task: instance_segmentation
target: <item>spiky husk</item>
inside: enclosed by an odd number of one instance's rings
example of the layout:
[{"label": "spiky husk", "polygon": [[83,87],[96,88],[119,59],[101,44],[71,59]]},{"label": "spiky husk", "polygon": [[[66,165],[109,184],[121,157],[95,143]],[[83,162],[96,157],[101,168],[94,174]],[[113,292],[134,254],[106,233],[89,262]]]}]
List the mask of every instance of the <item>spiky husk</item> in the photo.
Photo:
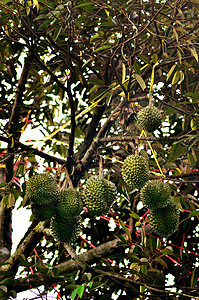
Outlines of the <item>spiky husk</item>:
[{"label": "spiky husk", "polygon": [[141,190],[140,198],[144,205],[149,209],[154,209],[164,207],[170,202],[171,191],[169,185],[159,180],[151,180],[147,182]]},{"label": "spiky husk", "polygon": [[141,156],[129,155],[124,161],[124,163],[122,169],[122,175],[123,179],[128,186],[132,188],[142,188],[144,185],[149,179],[149,175],[148,164],[145,158]]},{"label": "spiky husk", "polygon": [[56,205],[53,201],[53,203],[47,204],[39,205],[35,203],[32,203],[31,207],[33,216],[36,219],[40,221],[47,221],[51,219],[52,217],[56,215],[57,211]]},{"label": "spiky husk", "polygon": [[161,111],[156,107],[152,107],[146,106],[148,107],[143,108],[138,112],[137,117],[137,122],[139,126],[145,129],[149,132],[154,132],[161,124],[162,120]]},{"label": "spiky husk", "polygon": [[52,218],[51,220],[50,227],[54,236],[59,240],[59,241],[64,242],[69,244],[75,241],[81,232],[82,226],[82,220],[81,216],[76,217],[72,218],[60,218],[60,216],[58,214],[57,216]]},{"label": "spiky husk", "polygon": [[104,179],[104,183],[107,196],[106,201],[108,206],[110,207],[116,199],[117,195],[117,189],[115,185],[112,181],[107,181],[109,180]]},{"label": "spiky husk", "polygon": [[88,210],[91,215],[95,216],[99,216],[107,213],[109,208],[107,202],[107,192],[105,188],[104,180],[100,176],[94,175],[89,178],[86,183],[86,187],[84,191],[83,192],[83,201]]},{"label": "spiky husk", "polygon": [[26,193],[28,197],[33,203],[38,203],[36,204],[41,205],[51,203],[55,201],[55,200],[59,198],[58,189],[58,187],[56,181],[54,180],[50,174],[39,174],[32,176],[28,181],[26,187]]},{"label": "spiky husk", "polygon": [[172,234],[178,229],[179,223],[179,209],[175,202],[171,201],[170,202],[167,206],[166,206],[162,208],[158,208],[154,210],[151,210],[149,214],[149,222],[153,230],[153,231],[162,236],[166,237]]},{"label": "spiky husk", "polygon": [[75,217],[79,215],[83,209],[83,204],[81,199],[80,194],[75,188],[68,188],[66,189],[62,189],[60,192],[60,198],[57,204],[58,213],[59,213],[61,217],[65,218],[66,217]]}]

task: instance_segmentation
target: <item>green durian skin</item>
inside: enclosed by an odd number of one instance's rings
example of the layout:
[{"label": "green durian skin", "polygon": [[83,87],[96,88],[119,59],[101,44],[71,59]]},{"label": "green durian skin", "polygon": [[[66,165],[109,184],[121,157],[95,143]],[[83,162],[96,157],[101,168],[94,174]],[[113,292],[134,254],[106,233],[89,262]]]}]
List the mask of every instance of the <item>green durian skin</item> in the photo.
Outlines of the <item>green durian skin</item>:
[{"label": "green durian skin", "polygon": [[137,117],[137,122],[140,127],[148,131],[149,132],[153,132],[161,125],[162,121],[161,111],[156,107],[152,107],[146,106],[148,107],[143,108],[138,112]]},{"label": "green durian skin", "polygon": [[159,180],[149,180],[142,188],[140,194],[140,198],[143,203],[143,205],[147,207],[149,209],[154,209],[164,207],[170,202],[171,191],[169,185]]},{"label": "green durian skin", "polygon": [[74,242],[78,237],[81,232],[82,226],[82,220],[81,216],[76,217],[72,218],[60,218],[59,214],[51,219],[50,227],[53,234],[59,241],[64,242],[70,244]]},{"label": "green durian skin", "polygon": [[134,188],[142,188],[144,185],[149,179],[149,173],[147,160],[143,157],[141,156],[129,155],[124,161],[121,173],[124,181],[129,187]]},{"label": "green durian skin", "polygon": [[171,200],[169,204],[166,206],[162,208],[158,208],[154,210],[150,210],[149,215],[149,222],[153,231],[157,234],[166,237],[172,234],[178,229],[179,223],[179,213],[180,215],[179,209],[175,202]]},{"label": "green durian skin", "polygon": [[103,215],[107,213],[109,209],[107,202],[106,203],[107,197],[107,192],[104,186],[104,179],[97,175],[93,175],[88,179],[86,183],[86,187],[83,192],[83,201],[88,210],[90,214],[94,216],[98,216]]},{"label": "green durian skin", "polygon": [[60,198],[57,203],[57,207],[58,211],[59,215],[64,218],[69,217],[74,217],[79,216],[83,209],[83,205],[80,194],[75,188],[68,188],[66,189],[62,189],[60,192]]},{"label": "green durian skin", "polygon": [[40,221],[47,221],[49,220],[57,214],[57,210],[56,203],[52,202],[54,203],[39,205],[35,203],[32,203],[31,207],[33,216],[36,219]]},{"label": "green durian skin", "polygon": [[117,189],[115,185],[112,181],[107,181],[109,180],[104,179],[104,183],[107,196],[106,201],[108,206],[111,207],[111,206],[116,199],[117,197]]},{"label": "green durian skin", "polygon": [[50,174],[44,173],[46,174],[38,174],[31,177],[28,181],[26,185],[26,194],[30,200],[31,201],[39,205],[47,204],[51,203],[55,201],[59,198],[58,187],[56,182]]}]

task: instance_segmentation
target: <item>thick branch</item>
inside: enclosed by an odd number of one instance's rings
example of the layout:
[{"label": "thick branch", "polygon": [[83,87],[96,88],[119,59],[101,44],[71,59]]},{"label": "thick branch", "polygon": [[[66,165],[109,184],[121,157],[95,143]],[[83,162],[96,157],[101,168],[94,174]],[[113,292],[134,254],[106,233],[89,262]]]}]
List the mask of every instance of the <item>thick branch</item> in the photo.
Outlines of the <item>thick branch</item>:
[{"label": "thick branch", "polygon": [[[27,82],[28,76],[32,61],[31,62],[32,55],[30,52],[25,59],[23,68],[18,84],[16,91],[14,103],[12,109],[11,114],[8,125],[8,132],[13,134],[12,128],[19,123],[20,119],[21,109],[23,102],[23,95],[25,90],[25,86]],[[11,241],[12,233],[12,207],[6,207],[1,211],[0,230],[0,243],[1,241],[0,249],[6,249],[10,253],[12,245],[12,239]],[[11,142],[9,142],[7,149],[8,158],[6,161],[6,182],[10,182],[12,180],[14,173],[13,174],[14,162],[14,150],[11,146]],[[18,140],[20,136],[20,132],[14,132],[13,137]],[[5,258],[6,260],[6,255]]]},{"label": "thick branch", "polygon": [[118,117],[119,114],[123,106],[126,104],[127,100],[125,99],[118,105],[107,119],[103,126],[102,127],[99,131],[96,137],[93,141],[88,149],[85,154],[81,161],[77,166],[74,175],[75,181],[77,181],[78,183],[79,180],[87,169],[88,169],[92,161],[93,155],[97,149],[97,146],[98,148],[100,142],[100,138],[104,136],[106,132],[110,129],[112,125]]},{"label": "thick branch", "polygon": [[[30,151],[36,155],[45,159],[52,162],[56,162],[63,165],[64,163],[65,165],[67,161],[63,159],[59,158],[56,157],[43,152],[33,148],[20,142],[16,141],[14,141],[14,149],[21,149],[22,151],[26,151],[30,152]],[[7,143],[11,143],[11,139],[9,138],[4,136],[0,136],[0,140],[5,142]]]},{"label": "thick branch", "polygon": [[[21,279],[23,278],[17,279],[15,279],[15,283],[12,285],[12,289],[13,289],[17,292],[28,290],[28,289],[38,287],[45,284],[48,285],[51,283],[55,283],[60,281],[60,278],[56,278],[54,275],[55,272],[60,274],[58,275],[60,275],[73,272],[74,270],[78,270],[81,268],[77,262],[73,259],[71,259],[54,267],[48,270],[47,276],[45,276],[45,280],[44,282],[44,278],[38,275],[38,278],[29,278],[27,282],[27,278]],[[88,251],[87,252],[77,256],[79,261],[84,262],[82,263],[90,265],[102,257],[104,257],[113,252],[117,246],[119,239],[115,239],[113,240],[108,242]]]},{"label": "thick branch", "polygon": [[28,54],[28,55],[25,60],[24,66],[22,71],[21,76],[18,82],[17,91],[16,89],[15,99],[12,110],[10,118],[8,128],[8,130],[11,134],[12,130],[12,126],[18,124],[20,118],[21,108],[23,101],[23,94],[25,90],[25,84],[26,84],[29,72],[32,62],[32,54]]},{"label": "thick branch", "polygon": [[102,138],[100,139],[100,143],[118,142],[125,142],[138,140],[149,141],[178,141],[182,139],[193,137],[192,135],[181,135],[183,136],[169,137],[150,137],[128,136],[115,136],[106,138]]},{"label": "thick branch", "polygon": [[13,275],[11,276],[15,275],[18,269],[18,265],[22,254],[26,256],[27,257],[31,252],[33,248],[34,248],[44,235],[44,228],[45,222],[40,222],[29,234],[23,241],[19,246],[13,255],[7,260],[5,264],[0,267],[0,271],[2,276],[4,277],[3,274],[4,271],[5,273],[5,277],[7,276],[7,272],[9,272]]}]

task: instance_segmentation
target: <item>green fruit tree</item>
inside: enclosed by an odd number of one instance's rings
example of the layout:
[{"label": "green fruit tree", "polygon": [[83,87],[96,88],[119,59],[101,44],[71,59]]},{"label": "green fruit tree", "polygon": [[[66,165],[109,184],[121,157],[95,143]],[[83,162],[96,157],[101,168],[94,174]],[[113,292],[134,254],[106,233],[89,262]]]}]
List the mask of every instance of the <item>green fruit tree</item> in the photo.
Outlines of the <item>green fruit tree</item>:
[{"label": "green fruit tree", "polygon": [[[195,0],[105,1],[67,0],[0,0],[0,200],[0,299],[31,299],[32,292],[37,293],[33,297],[65,299],[199,299],[199,255],[198,250],[199,224],[199,149],[199,83],[199,2]],[[31,216],[26,225],[20,225],[26,215]],[[20,216],[16,226],[13,222],[16,214]],[[25,231],[21,237],[18,231],[19,227]],[[15,245],[16,235],[20,242]]]}]

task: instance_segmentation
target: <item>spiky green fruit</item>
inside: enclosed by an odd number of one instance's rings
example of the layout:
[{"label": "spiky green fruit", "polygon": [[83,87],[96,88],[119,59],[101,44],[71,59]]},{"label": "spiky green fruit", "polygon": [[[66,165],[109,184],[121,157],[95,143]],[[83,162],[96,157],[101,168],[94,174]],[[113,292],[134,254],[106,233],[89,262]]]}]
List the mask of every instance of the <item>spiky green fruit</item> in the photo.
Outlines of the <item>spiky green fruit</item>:
[{"label": "spiky green fruit", "polygon": [[31,207],[34,218],[40,221],[47,221],[51,219],[52,217],[56,215],[57,211],[56,205],[53,201],[53,203],[47,204],[39,205],[35,203],[32,203]]},{"label": "spiky green fruit", "polygon": [[149,222],[153,230],[153,231],[162,236],[166,236],[166,237],[172,234],[178,229],[179,223],[179,209],[175,202],[171,200],[169,204],[166,206],[162,208],[158,208],[154,210],[151,210],[149,214]]},{"label": "spiky green fruit", "polygon": [[167,205],[170,201],[171,192],[170,188],[168,184],[163,182],[159,180],[151,180],[147,182],[141,190],[140,198],[144,205],[149,209],[154,209],[163,207]]},{"label": "spiky green fruit", "polygon": [[39,205],[48,204],[53,202],[57,199],[59,198],[58,189],[58,187],[55,180],[53,179],[51,175],[46,173],[47,174],[38,174],[31,177],[28,181],[26,187],[26,193],[28,197],[33,203],[37,203]]},{"label": "spiky green fruit", "polygon": [[64,218],[69,217],[75,217],[79,215],[83,209],[83,204],[81,199],[80,194],[75,188],[69,188],[65,189],[62,189],[60,192],[60,198],[57,203],[57,209],[60,216]]},{"label": "spiky green fruit", "polygon": [[99,176],[95,175],[89,178],[86,183],[86,187],[83,193],[83,201],[88,210],[91,215],[95,216],[99,216],[108,212],[109,207],[107,203],[107,192],[105,188],[105,186],[104,179]]},{"label": "spiky green fruit", "polygon": [[60,218],[59,214],[51,219],[51,222],[50,227],[54,236],[60,241],[67,243],[69,243],[69,244],[75,241],[79,235],[81,231],[82,225],[82,220],[81,216],[76,217],[72,218]]},{"label": "spiky green fruit", "polygon": [[149,179],[149,173],[147,160],[143,157],[141,156],[129,155],[124,161],[122,169],[122,175],[123,179],[128,186],[132,188],[142,188],[144,185]]},{"label": "spiky green fruit", "polygon": [[117,195],[117,189],[115,185],[112,181],[107,181],[109,180],[104,179],[104,185],[106,192],[107,197],[106,200],[108,206],[110,207],[116,199]]},{"label": "spiky green fruit", "polygon": [[146,106],[148,107],[143,108],[138,112],[137,117],[137,121],[138,125],[149,132],[154,132],[161,124],[162,120],[161,111],[156,107],[152,107]]}]

